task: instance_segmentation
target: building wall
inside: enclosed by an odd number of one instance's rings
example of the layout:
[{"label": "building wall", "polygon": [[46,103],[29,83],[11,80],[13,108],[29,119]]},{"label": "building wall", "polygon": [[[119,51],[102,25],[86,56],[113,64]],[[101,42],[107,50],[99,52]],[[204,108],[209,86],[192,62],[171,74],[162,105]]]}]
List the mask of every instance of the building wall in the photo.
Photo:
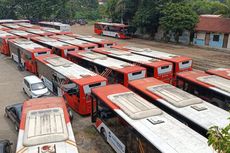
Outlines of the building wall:
[{"label": "building wall", "polygon": [[197,32],[196,34],[195,32],[196,38],[194,38],[193,43],[193,44],[201,46],[204,46],[205,44],[205,37],[206,33],[204,32]]},{"label": "building wall", "polygon": [[[210,39],[209,46],[218,48],[222,48],[223,44],[223,42],[224,34],[220,33],[210,33]],[[215,42],[214,38],[215,34],[217,36],[219,36],[219,40],[218,41],[216,40]]]},{"label": "building wall", "polygon": [[[208,44],[209,44],[208,46],[216,48],[221,48],[223,47],[223,43],[224,35],[223,33],[212,33],[211,31],[210,36],[210,40]],[[193,43],[194,45],[205,46],[205,41],[206,33],[204,32],[198,32],[195,34],[196,36],[193,41]],[[230,37],[229,35],[228,44],[228,48],[230,48]],[[218,37],[219,38],[218,40],[214,38]]]},{"label": "building wall", "polygon": [[230,48],[230,35],[229,33],[228,40],[227,48]]}]

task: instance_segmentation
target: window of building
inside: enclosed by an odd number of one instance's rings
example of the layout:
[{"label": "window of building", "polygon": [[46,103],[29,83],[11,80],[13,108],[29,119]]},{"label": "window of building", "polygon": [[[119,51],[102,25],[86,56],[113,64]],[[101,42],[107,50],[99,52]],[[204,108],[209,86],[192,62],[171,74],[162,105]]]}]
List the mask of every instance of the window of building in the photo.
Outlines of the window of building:
[{"label": "window of building", "polygon": [[219,41],[219,35],[213,35],[213,41]]}]

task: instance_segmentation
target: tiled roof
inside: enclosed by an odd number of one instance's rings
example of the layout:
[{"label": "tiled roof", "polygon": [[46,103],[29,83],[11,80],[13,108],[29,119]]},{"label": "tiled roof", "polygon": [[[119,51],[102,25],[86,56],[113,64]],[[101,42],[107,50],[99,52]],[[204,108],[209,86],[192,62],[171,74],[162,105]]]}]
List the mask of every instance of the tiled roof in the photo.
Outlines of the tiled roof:
[{"label": "tiled roof", "polygon": [[218,16],[207,15],[203,15],[202,17],[202,14],[199,18],[199,23],[197,23],[195,30],[198,31],[214,32],[229,33],[230,33],[230,18],[225,18]]}]

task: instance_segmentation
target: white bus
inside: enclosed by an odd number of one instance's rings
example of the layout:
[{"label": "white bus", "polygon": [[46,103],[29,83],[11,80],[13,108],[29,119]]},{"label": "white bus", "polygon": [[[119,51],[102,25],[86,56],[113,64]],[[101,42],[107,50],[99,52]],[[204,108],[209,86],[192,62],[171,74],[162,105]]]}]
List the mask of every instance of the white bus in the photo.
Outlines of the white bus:
[{"label": "white bus", "polygon": [[32,99],[24,102],[23,106],[19,132],[18,136],[18,140],[17,144],[16,153],[78,153],[78,151],[75,140],[74,135],[65,102],[63,98],[57,97],[50,97],[48,98],[42,98]]},{"label": "white bus", "polygon": [[211,153],[215,152],[207,143],[207,139],[198,133],[197,133],[185,125],[169,115],[125,87],[118,84],[101,87],[91,90],[96,104],[92,102],[92,121],[95,125],[97,129],[105,139],[117,153],[156,153],[160,152],[165,153]]}]

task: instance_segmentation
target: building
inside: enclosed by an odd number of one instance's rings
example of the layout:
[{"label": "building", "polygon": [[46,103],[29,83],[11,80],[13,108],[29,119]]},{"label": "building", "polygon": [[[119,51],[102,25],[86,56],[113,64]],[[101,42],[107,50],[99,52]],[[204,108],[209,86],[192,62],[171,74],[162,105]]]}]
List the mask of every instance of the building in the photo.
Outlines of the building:
[{"label": "building", "polygon": [[216,48],[230,48],[230,18],[226,18],[222,17],[219,15],[201,15],[199,18],[199,23],[196,25],[194,37],[193,41],[194,45],[204,46],[208,46]]}]

